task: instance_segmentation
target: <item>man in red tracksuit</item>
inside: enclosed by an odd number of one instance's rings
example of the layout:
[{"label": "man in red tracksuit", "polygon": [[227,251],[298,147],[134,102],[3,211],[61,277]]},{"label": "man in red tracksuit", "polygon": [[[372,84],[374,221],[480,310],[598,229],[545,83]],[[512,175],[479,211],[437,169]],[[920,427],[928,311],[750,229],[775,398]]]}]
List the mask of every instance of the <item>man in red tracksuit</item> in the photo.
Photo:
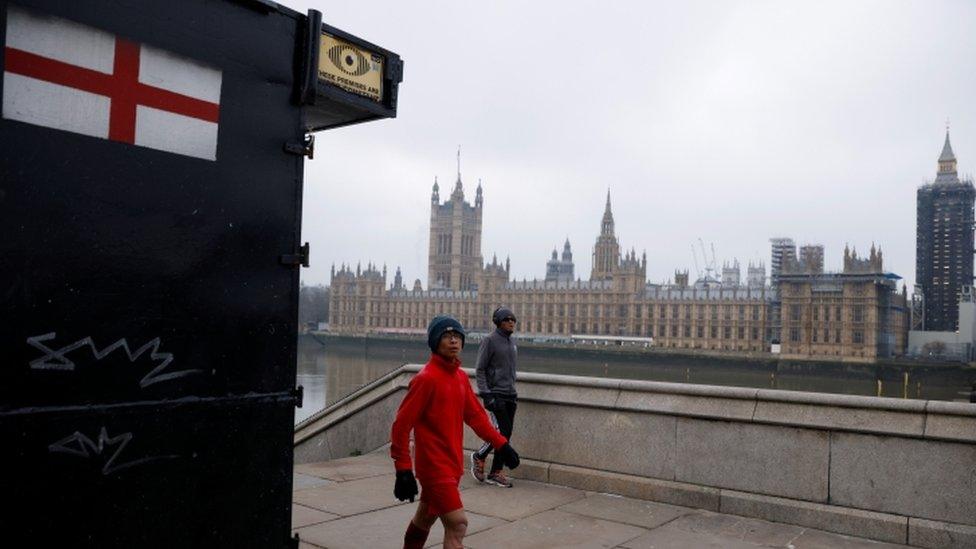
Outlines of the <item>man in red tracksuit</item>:
[{"label": "man in red tracksuit", "polygon": [[422,548],[436,519],[440,518],[445,529],[444,548],[461,548],[467,524],[458,486],[464,471],[463,446],[463,426],[466,422],[479,437],[491,443],[508,468],[515,469],[519,463],[518,455],[493,425],[471,387],[467,374],[461,370],[459,356],[464,343],[465,332],[459,321],[447,316],[437,316],[428,325],[428,344],[433,353],[428,363],[412,380],[392,426],[391,441],[391,456],[395,462],[396,476],[394,494],[400,502],[408,499],[412,502],[418,491],[410,455],[409,434],[413,430],[417,478],[423,488],[417,510],[408,526],[404,540],[404,549]]}]

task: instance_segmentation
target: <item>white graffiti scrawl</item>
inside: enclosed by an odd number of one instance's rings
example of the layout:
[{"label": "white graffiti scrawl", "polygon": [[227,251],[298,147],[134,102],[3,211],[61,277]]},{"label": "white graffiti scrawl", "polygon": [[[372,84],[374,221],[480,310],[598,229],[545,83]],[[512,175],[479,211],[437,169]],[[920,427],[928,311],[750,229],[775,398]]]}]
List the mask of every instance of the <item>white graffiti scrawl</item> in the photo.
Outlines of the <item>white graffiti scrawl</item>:
[{"label": "white graffiti scrawl", "polygon": [[101,470],[104,476],[123,469],[155,461],[178,458],[180,455],[168,455],[147,457],[125,462],[115,462],[133,437],[132,433],[128,432],[112,437],[108,436],[107,429],[103,426],[100,431],[97,442],[78,431],[48,446],[49,451],[53,453],[63,453],[85,458],[92,458],[99,457],[103,459],[111,452],[110,456],[105,462]]},{"label": "white graffiti scrawl", "polygon": [[45,353],[45,355],[30,362],[30,368],[41,370],[74,370],[76,365],[73,361],[66,356],[70,352],[86,346],[90,347],[93,357],[97,362],[118,349],[123,349],[130,362],[136,362],[144,353],[149,352],[149,358],[160,363],[140,380],[140,386],[144,388],[160,382],[202,372],[200,369],[190,369],[171,372],[164,372],[174,358],[172,353],[162,353],[158,351],[162,340],[157,337],[138,348],[135,352],[131,350],[125,338],[120,339],[100,350],[96,346],[91,337],[87,337],[55,350],[42,343],[56,338],[56,331],[45,334],[27,338],[27,344]]}]

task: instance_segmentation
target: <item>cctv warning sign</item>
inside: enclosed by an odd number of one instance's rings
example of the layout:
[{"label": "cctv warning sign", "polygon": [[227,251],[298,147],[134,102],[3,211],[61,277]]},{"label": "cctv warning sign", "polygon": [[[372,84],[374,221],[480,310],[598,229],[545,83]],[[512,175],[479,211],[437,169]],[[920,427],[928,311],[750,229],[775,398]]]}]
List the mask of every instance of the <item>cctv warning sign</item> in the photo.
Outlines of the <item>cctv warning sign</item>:
[{"label": "cctv warning sign", "polygon": [[323,32],[321,36],[321,54],[318,70],[320,80],[336,86],[342,89],[382,103],[383,91],[384,58],[380,55],[356,46],[339,38]]}]

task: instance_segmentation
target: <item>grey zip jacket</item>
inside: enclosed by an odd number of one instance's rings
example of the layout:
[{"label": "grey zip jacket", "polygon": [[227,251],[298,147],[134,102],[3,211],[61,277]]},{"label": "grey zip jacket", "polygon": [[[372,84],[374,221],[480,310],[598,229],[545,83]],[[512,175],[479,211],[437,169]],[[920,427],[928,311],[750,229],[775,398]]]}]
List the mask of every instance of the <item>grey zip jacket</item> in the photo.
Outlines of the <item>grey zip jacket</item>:
[{"label": "grey zip jacket", "polygon": [[476,367],[476,378],[479,395],[484,396],[492,394],[504,397],[517,398],[515,387],[517,348],[510,335],[497,327],[494,332],[482,339],[479,349]]}]

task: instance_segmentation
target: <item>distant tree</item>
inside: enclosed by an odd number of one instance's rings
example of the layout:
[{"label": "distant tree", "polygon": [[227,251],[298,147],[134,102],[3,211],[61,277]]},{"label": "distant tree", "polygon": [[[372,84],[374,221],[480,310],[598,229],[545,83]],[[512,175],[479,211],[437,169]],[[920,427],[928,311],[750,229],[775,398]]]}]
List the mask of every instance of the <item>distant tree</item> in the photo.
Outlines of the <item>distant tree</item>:
[{"label": "distant tree", "polygon": [[946,350],[946,344],[941,341],[932,341],[923,345],[922,349],[923,353],[929,356],[940,356],[944,354]]},{"label": "distant tree", "polygon": [[300,324],[327,322],[329,317],[329,288],[322,285],[306,285],[303,283],[300,288],[299,303],[299,320]]}]

